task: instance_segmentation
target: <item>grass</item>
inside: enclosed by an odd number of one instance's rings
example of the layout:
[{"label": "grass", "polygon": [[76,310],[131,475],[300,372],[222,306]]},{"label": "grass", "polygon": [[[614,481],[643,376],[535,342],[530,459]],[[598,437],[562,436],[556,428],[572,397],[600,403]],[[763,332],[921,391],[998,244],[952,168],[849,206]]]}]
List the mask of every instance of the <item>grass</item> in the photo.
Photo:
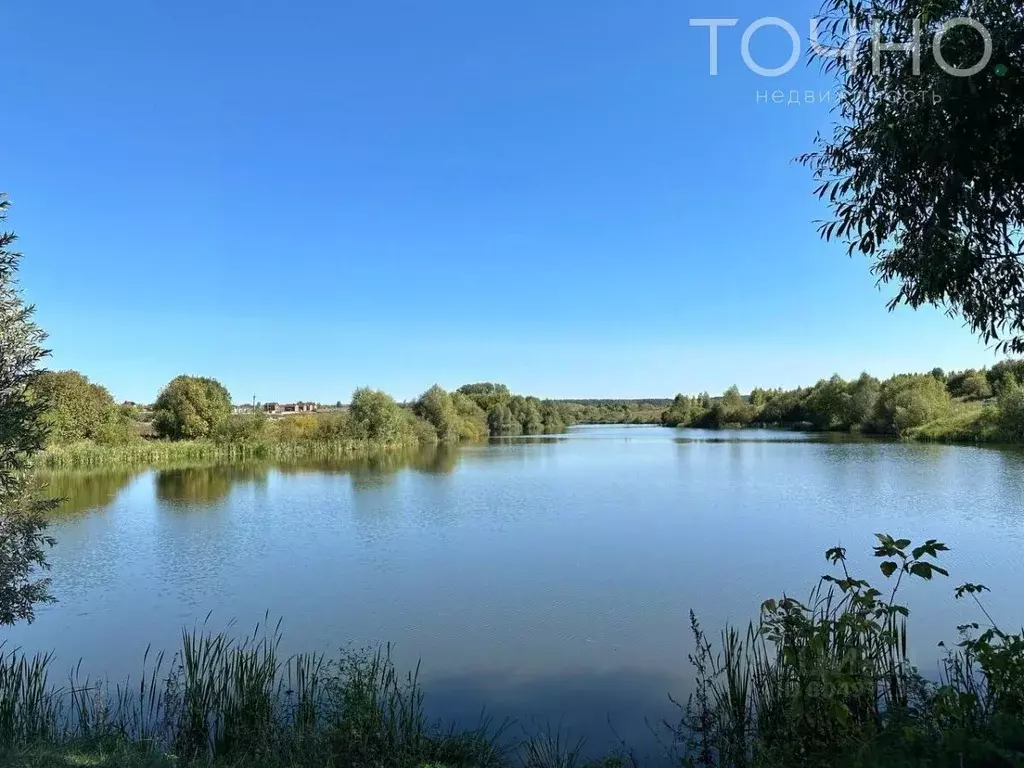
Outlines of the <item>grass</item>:
[{"label": "grass", "polygon": [[956,400],[951,405],[950,412],[942,418],[928,423],[909,431],[907,438],[914,440],[933,442],[964,443],[996,442],[998,437],[993,422],[995,411],[992,407],[986,407],[981,402]]},{"label": "grass", "polygon": [[233,462],[251,460],[285,460],[341,458],[406,449],[419,445],[414,439],[396,442],[355,439],[337,439],[333,440],[320,440],[243,442],[139,440],[119,445],[103,445],[87,442],[49,447],[37,460],[37,466],[44,469],[79,469],[113,467],[137,467],[181,465],[204,462]]},{"label": "grass", "polygon": [[514,744],[506,736],[507,726],[483,719],[474,727],[461,729],[428,720],[417,670],[402,676],[391,661],[390,648],[343,653],[333,658],[318,654],[300,654],[283,659],[280,654],[281,628],[262,626],[243,639],[195,627],[182,633],[181,647],[174,655],[146,653],[139,679],[113,686],[81,677],[80,666],[61,687],[49,684],[50,656],[27,657],[14,651],[0,657],[0,765],[33,768],[40,766],[102,766],[132,768],[175,766],[337,768],[494,768],[519,764],[531,768],[583,768],[577,750],[555,738]]}]

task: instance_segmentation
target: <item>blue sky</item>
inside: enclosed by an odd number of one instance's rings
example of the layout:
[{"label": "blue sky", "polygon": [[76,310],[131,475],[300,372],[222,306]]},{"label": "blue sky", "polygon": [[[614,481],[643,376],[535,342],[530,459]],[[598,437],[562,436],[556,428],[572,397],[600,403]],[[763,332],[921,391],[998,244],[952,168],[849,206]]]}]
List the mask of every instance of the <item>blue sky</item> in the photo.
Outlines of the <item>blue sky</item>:
[{"label": "blue sky", "polygon": [[[9,223],[21,236],[23,286],[51,340],[53,368],[77,368],[123,399],[152,401],[161,385],[180,372],[222,379],[237,400],[342,399],[364,383],[410,398],[430,385],[494,379],[539,396],[670,396],[675,392],[808,384],[823,376],[989,365],[997,358],[961,326],[934,310],[888,312],[866,262],[818,240],[813,222],[828,214],[812,196],[810,174],[792,161],[831,120],[826,105],[757,103],[757,91],[828,88],[803,62],[786,76],[765,80],[746,70],[739,53],[742,30],[762,14],[787,18],[804,36],[816,3],[776,0],[754,11],[749,3],[664,0],[528,0],[512,3],[459,0],[175,0],[7,3],[3,9],[5,78],[0,186],[13,200]],[[738,17],[739,26],[721,30],[720,74],[709,76],[708,31],[688,26],[691,17]],[[781,29],[763,29],[754,37],[752,52],[762,67],[782,64],[791,48]]]}]

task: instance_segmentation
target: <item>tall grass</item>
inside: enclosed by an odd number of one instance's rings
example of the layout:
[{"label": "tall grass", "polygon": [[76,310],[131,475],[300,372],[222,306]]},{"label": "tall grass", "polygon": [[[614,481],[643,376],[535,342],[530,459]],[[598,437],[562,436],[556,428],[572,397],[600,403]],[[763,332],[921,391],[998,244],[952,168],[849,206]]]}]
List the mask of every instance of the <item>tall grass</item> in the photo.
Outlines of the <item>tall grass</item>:
[{"label": "tall grass", "polygon": [[[964,639],[947,657],[942,681],[925,681],[910,663],[907,651],[907,607],[895,602],[903,580],[948,575],[933,560],[947,547],[932,539],[910,550],[911,541],[880,535],[876,552],[883,575],[893,581],[887,594],[848,574],[845,549],[833,548],[825,556],[841,568],[842,574],[825,576],[805,603],[788,597],[763,603],[760,618],[743,632],[725,627],[717,651],[691,612],[696,651],[691,657],[697,684],[678,725],[666,724],[681,749],[680,762],[690,766],[729,766],[1024,765],[1024,636],[1005,634],[993,624],[977,638],[970,634],[979,624],[960,627]],[[957,589],[957,597],[979,594],[985,587],[967,584]]]},{"label": "tall grass", "polygon": [[405,449],[419,445],[415,439],[392,442],[364,439],[344,438],[330,440],[272,441],[244,442],[140,440],[118,445],[103,445],[87,442],[49,447],[37,460],[37,466],[47,469],[77,469],[111,467],[136,467],[174,465],[202,462],[231,462],[249,460],[286,460],[342,458]]},{"label": "tall grass", "polygon": [[181,649],[171,657],[146,652],[139,680],[113,686],[81,677],[80,667],[73,671],[66,686],[49,686],[50,656],[28,658],[11,651],[0,663],[0,757],[33,749],[115,744],[141,755],[172,756],[180,764],[249,764],[321,766],[420,766],[428,763],[486,768],[503,764],[507,752],[499,745],[502,730],[484,722],[477,728],[460,731],[429,722],[416,672],[403,677],[392,662],[389,646],[370,652],[349,652],[332,659],[320,654],[280,655],[280,627],[262,628],[239,640],[227,632],[208,633],[203,626],[183,631]]}]

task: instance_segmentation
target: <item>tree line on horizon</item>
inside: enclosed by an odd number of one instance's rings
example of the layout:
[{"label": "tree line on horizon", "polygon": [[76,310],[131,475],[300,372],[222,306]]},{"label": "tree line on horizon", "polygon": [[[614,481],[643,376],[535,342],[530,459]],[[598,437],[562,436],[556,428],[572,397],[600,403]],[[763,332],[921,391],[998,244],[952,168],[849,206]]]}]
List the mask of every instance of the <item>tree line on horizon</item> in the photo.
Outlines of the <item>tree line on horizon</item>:
[{"label": "tree line on horizon", "polygon": [[182,375],[167,383],[147,412],[133,404],[117,404],[108,390],[77,371],[37,371],[27,389],[30,399],[47,404],[41,416],[47,428],[47,445],[65,445],[86,442],[112,446],[141,439],[140,424],[147,419],[152,436],[168,440],[215,440],[227,442],[259,441],[358,440],[383,444],[474,441],[490,437],[560,433],[569,426],[583,422],[602,423],[613,419],[657,421],[661,414],[647,407],[642,416],[629,402],[603,401],[590,405],[513,394],[506,385],[487,382],[464,385],[452,393],[435,384],[411,402],[401,403],[380,390],[364,387],[356,389],[347,408],[321,413],[303,413],[273,420],[258,408],[249,413],[235,413],[229,391],[214,378]]},{"label": "tree line on horizon", "polygon": [[948,374],[939,367],[926,374],[898,374],[882,381],[866,373],[849,382],[836,375],[810,386],[788,390],[755,388],[745,397],[736,386],[730,388],[718,399],[706,393],[695,396],[677,395],[660,420],[667,426],[715,428],[746,426],[788,427],[826,431],[857,431],[861,433],[951,441],[1024,442],[1024,359],[1006,359],[987,369],[968,369]]}]

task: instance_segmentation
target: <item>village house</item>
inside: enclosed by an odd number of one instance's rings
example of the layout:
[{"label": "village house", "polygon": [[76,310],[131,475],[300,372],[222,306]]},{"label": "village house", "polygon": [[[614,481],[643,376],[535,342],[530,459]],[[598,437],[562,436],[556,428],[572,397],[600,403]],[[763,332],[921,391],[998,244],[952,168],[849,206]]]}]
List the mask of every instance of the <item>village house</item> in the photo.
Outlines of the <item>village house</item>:
[{"label": "village house", "polygon": [[316,412],[319,406],[313,402],[301,402],[283,404],[274,402],[267,403],[263,405],[263,410],[267,413],[272,415],[283,414],[308,413]]}]

